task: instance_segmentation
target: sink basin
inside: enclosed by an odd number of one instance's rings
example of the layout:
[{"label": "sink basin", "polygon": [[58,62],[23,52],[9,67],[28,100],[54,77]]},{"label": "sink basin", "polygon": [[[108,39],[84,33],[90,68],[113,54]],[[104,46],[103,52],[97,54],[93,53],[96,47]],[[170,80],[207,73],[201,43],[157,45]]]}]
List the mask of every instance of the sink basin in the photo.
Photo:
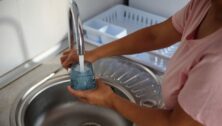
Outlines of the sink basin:
[{"label": "sink basin", "polygon": [[[136,125],[126,119],[116,112],[110,109],[87,104],[81,102],[76,98],[72,96],[67,92],[66,87],[70,82],[69,75],[63,75],[61,76],[57,76],[46,81],[47,82],[41,81],[40,83],[36,84],[17,98],[11,112],[11,126],[134,126]],[[104,80],[107,84],[111,86],[114,92],[123,97],[135,103],[146,106],[151,107],[156,107],[160,108],[161,104],[162,104],[160,94],[160,86],[157,79],[153,73],[142,66],[138,64],[132,62],[125,59],[119,58],[114,57],[101,60],[93,64],[96,76],[98,76]],[[143,93],[143,89],[146,89],[148,93],[140,94]],[[119,67],[123,70],[116,70],[115,67]],[[132,66],[129,70],[125,68]],[[109,69],[112,67],[114,69]],[[143,84],[147,83],[147,85]]]},{"label": "sink basin", "polygon": [[132,124],[117,113],[115,111],[105,108],[91,105],[80,102],[76,98],[72,96],[66,91],[66,86],[70,83],[68,82],[61,82],[54,85],[50,86],[49,86],[42,90],[28,106],[25,114],[24,121],[25,126],[131,126]]},{"label": "sink basin", "polygon": [[[58,76],[54,78],[47,83],[30,89],[23,96],[18,103],[14,113],[13,117],[16,121],[12,121],[12,126],[132,126],[134,124],[124,118],[116,112],[110,109],[93,105],[86,104],[81,102],[76,98],[72,96],[68,93],[66,89],[67,85],[69,85],[70,81],[68,75],[64,75],[62,76]],[[107,82],[114,89],[116,93],[123,97],[130,99],[133,102],[132,96],[129,94],[123,92],[125,92],[122,88],[116,87]]]}]

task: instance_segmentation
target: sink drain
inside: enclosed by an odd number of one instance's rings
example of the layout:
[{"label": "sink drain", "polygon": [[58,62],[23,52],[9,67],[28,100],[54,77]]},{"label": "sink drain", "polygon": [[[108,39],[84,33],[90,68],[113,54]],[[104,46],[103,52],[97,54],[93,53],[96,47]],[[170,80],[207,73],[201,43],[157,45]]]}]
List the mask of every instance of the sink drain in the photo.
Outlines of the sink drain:
[{"label": "sink drain", "polygon": [[87,122],[85,123],[84,123],[80,126],[102,126],[102,125],[95,122]]}]

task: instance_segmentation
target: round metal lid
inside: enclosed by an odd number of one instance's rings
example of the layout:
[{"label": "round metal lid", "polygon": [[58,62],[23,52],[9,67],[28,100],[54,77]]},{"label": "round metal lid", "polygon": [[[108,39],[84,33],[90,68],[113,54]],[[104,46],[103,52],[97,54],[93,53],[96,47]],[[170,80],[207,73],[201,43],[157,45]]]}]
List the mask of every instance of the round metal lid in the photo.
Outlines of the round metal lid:
[{"label": "round metal lid", "polygon": [[107,81],[111,82],[111,83],[120,85],[128,91],[133,96],[137,103],[143,106],[152,107],[156,107],[161,108],[163,105],[161,94],[161,88],[160,83],[155,74],[146,67],[140,64],[131,61],[125,58],[116,57],[112,57],[110,58],[106,58],[99,60],[93,64],[95,73],[99,78],[102,78]]}]

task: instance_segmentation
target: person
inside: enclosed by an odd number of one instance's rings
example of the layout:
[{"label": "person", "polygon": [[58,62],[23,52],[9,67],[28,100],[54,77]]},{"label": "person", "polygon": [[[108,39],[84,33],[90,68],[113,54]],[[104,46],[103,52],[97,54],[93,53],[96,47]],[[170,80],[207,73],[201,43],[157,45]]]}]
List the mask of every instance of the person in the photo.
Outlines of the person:
[{"label": "person", "polygon": [[[142,29],[123,38],[103,46],[97,48],[86,53],[86,60],[93,62],[101,58],[105,57],[138,53],[164,48],[181,41],[180,46],[169,62],[164,77],[162,87],[162,93],[165,104],[165,109],[146,108],[132,103],[124,99],[113,93],[109,86],[105,85],[103,81],[97,80],[98,88],[94,90],[82,91],[76,91],[69,87],[68,90],[70,93],[84,102],[113,109],[121,114],[126,118],[134,122],[139,126],[211,126],[218,126],[222,125],[222,76],[222,22],[222,0],[191,0],[187,5],[167,20],[159,24]],[[75,50],[67,50],[61,58],[62,65],[66,68],[70,67],[72,63],[78,60]]]}]

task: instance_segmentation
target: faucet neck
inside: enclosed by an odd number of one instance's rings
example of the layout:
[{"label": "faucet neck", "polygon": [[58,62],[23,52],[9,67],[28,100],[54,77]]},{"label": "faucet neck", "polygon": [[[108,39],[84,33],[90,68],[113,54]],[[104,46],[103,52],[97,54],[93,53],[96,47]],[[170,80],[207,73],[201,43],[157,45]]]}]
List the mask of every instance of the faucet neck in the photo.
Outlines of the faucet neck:
[{"label": "faucet neck", "polygon": [[83,31],[82,24],[80,18],[79,10],[76,2],[74,1],[76,0],[70,0],[69,6],[70,4],[70,6],[68,14],[69,26],[69,30],[68,34],[69,40],[69,46],[70,48],[74,48],[74,45],[77,44],[77,53],[80,55],[84,55],[85,50],[84,46],[84,42]]}]

